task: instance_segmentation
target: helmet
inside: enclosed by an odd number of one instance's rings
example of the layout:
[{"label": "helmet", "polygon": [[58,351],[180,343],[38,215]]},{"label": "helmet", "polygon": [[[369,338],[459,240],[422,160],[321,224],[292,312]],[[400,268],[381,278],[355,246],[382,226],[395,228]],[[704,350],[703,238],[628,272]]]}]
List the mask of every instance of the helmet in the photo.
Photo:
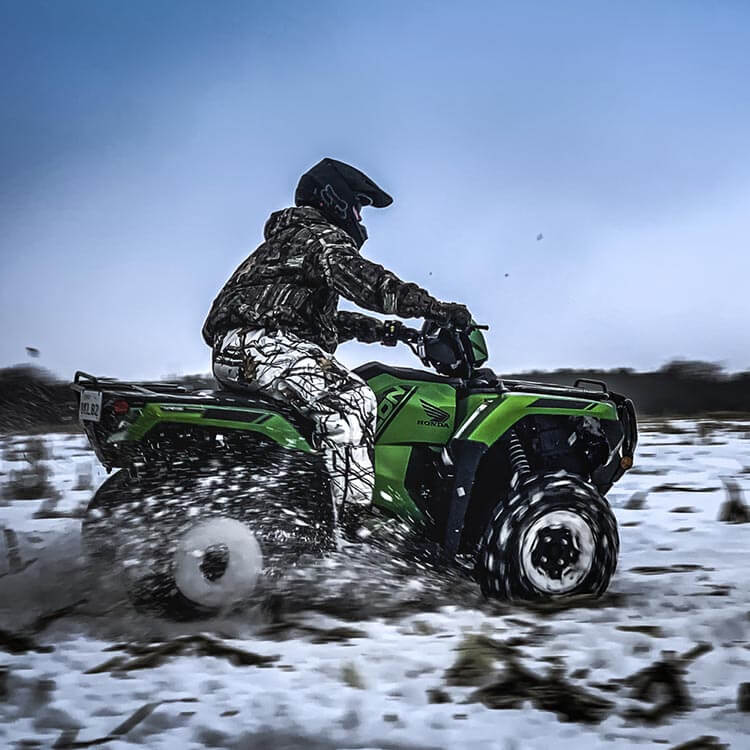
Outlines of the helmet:
[{"label": "helmet", "polygon": [[368,205],[380,208],[390,205],[394,200],[361,171],[349,165],[331,158],[325,158],[301,176],[295,195],[296,206],[311,206],[317,208],[332,223],[340,227],[352,237],[359,249],[367,238],[367,230],[361,222],[361,207]]}]

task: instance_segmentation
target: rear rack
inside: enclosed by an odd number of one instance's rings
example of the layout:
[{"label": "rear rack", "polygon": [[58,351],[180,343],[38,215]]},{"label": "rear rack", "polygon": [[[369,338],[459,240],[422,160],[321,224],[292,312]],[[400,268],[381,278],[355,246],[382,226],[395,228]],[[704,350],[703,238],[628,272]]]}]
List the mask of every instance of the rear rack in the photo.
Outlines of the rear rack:
[{"label": "rear rack", "polygon": [[289,419],[295,419],[298,413],[294,407],[290,405],[286,408],[276,399],[259,391],[233,391],[219,387],[215,388],[191,388],[180,384],[149,381],[125,381],[107,377],[98,377],[82,371],[77,371],[69,387],[78,393],[88,389],[101,391],[113,395],[136,401],[147,400],[182,403],[197,403],[209,405],[240,406],[247,405],[273,409]]},{"label": "rear rack", "polygon": [[113,378],[103,377],[97,377],[83,371],[76,371],[71,387],[78,392],[90,387],[105,389],[112,389],[135,392],[144,395],[165,393],[176,394],[190,394],[191,390],[180,384],[155,381],[124,381]]}]

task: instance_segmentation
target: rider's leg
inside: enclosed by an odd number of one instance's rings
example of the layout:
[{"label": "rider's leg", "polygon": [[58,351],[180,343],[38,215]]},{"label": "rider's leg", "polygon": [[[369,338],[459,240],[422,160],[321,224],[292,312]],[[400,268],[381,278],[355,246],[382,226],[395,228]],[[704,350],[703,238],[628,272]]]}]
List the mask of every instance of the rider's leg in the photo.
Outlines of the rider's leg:
[{"label": "rider's leg", "polygon": [[339,377],[335,388],[330,389],[310,406],[310,414],[316,423],[321,442],[326,447],[326,461],[334,497],[341,508],[348,506],[369,506],[372,500],[374,477],[373,465],[374,429],[377,404],[374,394],[368,385],[355,374],[344,370]]},{"label": "rider's leg", "polygon": [[374,443],[374,428],[377,403],[373,392],[365,382],[316,345],[291,334],[236,330],[227,333],[215,348],[214,373],[221,382],[258,388],[273,396],[292,403],[315,421],[317,437],[324,452],[336,509],[342,513],[347,507],[370,506],[374,481],[372,454]]}]

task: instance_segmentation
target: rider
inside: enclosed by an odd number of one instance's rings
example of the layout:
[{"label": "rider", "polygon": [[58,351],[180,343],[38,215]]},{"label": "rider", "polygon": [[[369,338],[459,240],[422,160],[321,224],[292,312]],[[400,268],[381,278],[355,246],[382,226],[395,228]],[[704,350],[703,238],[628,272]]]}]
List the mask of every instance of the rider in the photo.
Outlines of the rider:
[{"label": "rider", "polygon": [[362,206],[387,207],[393,199],[357,168],[327,157],[301,176],[295,195],[296,206],[272,213],[264,228],[265,241],[236,269],[213,303],[202,330],[203,339],[213,348],[213,373],[225,386],[257,388],[276,398],[291,402],[315,423],[315,438],[324,452],[334,503],[340,517],[351,509],[353,517],[371,501],[374,477],[372,455],[377,400],[367,384],[333,357],[337,344],[352,339],[367,343],[382,341],[386,331],[382,321],[359,313],[336,310],[340,295],[375,313],[394,314],[406,318],[422,317],[463,331],[471,324],[471,315],[464,305],[440,302],[416,284],[404,282],[388,270],[362,257],[359,251],[368,236],[360,217]]}]

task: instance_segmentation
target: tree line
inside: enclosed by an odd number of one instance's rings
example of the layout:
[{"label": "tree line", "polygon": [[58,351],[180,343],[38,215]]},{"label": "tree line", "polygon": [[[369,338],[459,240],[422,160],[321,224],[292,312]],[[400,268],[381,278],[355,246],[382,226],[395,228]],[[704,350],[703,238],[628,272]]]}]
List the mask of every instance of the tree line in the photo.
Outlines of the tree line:
[{"label": "tree line", "polygon": [[750,371],[727,374],[719,364],[695,360],[673,360],[656,371],[638,372],[627,367],[607,370],[591,369],[561,369],[553,371],[535,371],[505,376],[511,379],[517,379],[571,385],[579,378],[588,378],[605,381],[608,389],[630,397],[634,402],[638,413],[642,415],[665,416],[697,416],[705,414],[734,413],[750,414]]},{"label": "tree line", "polygon": [[[691,360],[675,360],[654,371],[640,372],[627,368],[605,370],[595,369],[560,369],[553,371],[534,371],[507,375],[507,379],[514,379],[571,385],[580,377],[605,381],[609,389],[633,398],[639,415],[668,416],[696,416],[706,414],[750,414],[750,372],[728,373],[717,363]],[[0,432],[32,430],[75,424],[77,419],[75,395],[67,381],[62,381],[44,369],[29,364],[0,369]],[[211,375],[190,375],[168,379],[189,387],[212,388],[217,386]]]}]

